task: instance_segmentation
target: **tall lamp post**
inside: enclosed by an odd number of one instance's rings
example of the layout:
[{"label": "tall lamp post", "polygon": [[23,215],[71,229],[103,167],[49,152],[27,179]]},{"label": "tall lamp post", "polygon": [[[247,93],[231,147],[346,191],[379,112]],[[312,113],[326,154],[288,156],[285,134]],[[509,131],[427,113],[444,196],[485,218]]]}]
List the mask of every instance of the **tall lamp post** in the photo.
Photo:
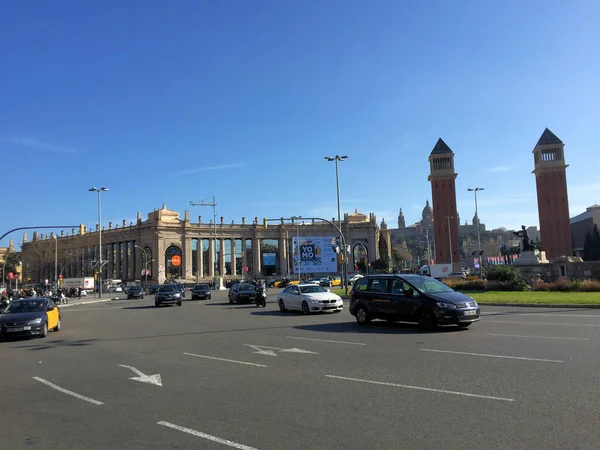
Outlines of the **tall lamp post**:
[{"label": "tall lamp post", "polygon": [[57,258],[58,252],[58,241],[57,236],[58,235],[54,234],[52,236],[55,241],[55,255],[54,276],[54,280],[55,292],[58,288],[58,256]]},{"label": "tall lamp post", "polygon": [[[341,221],[340,202],[339,179],[338,161],[343,161],[349,157],[347,156],[343,156],[335,155],[335,157],[326,156],[325,159],[330,162],[335,161],[336,177],[337,202],[338,224],[340,231],[342,227]],[[347,275],[346,249],[347,248],[343,248],[342,257],[342,272],[345,286],[347,291],[348,284]],[[339,239],[343,240],[342,239],[341,234]]]},{"label": "tall lamp post", "polygon": [[102,269],[103,265],[102,260],[102,242],[101,233],[102,229],[101,222],[101,192],[109,191],[109,189],[105,187],[98,188],[93,187],[88,190],[91,192],[97,192],[98,216],[98,230],[99,236],[98,257],[99,259],[97,265],[98,269],[98,287],[99,299],[102,295]]},{"label": "tall lamp post", "polygon": [[475,215],[477,222],[476,227],[477,225],[477,235],[478,253],[480,268],[480,279],[482,275],[481,259],[482,261],[481,254],[480,229],[480,220],[478,214],[477,192],[485,189],[481,187],[477,187],[475,188],[468,188],[467,191],[474,192],[475,208]]},{"label": "tall lamp post", "polygon": [[447,219],[448,223],[448,231],[449,245],[450,263],[452,267],[452,271],[453,269],[453,258],[452,243],[451,232],[450,223],[450,219],[454,219],[454,216],[446,216],[445,219]]},{"label": "tall lamp post", "polygon": [[148,278],[148,260],[147,256],[146,249],[138,245],[135,245],[134,243],[134,247],[136,247],[142,250],[144,256],[145,266],[144,272],[145,276],[145,284],[147,288],[148,282],[147,284]]}]

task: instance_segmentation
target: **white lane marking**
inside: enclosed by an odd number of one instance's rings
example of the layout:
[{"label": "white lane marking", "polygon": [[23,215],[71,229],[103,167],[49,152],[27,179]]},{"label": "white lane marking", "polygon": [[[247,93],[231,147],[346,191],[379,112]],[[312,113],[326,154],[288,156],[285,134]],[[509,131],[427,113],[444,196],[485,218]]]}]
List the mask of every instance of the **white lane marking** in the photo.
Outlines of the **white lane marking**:
[{"label": "white lane marking", "polygon": [[482,395],[463,392],[451,391],[417,386],[405,385],[400,384],[376,381],[330,375],[324,375],[329,378],[359,382],[388,386],[395,387],[418,390],[441,393],[463,396],[470,397],[487,399],[512,402],[516,400],[510,398],[506,398]]},{"label": "white lane marking", "polygon": [[314,354],[318,354],[318,353],[310,351],[297,348],[292,348],[288,349],[258,345],[242,344],[258,351],[252,353],[273,356],[277,356],[276,351],[293,353]]},{"label": "white lane marking", "polygon": [[508,337],[525,338],[547,339],[564,340],[588,341],[588,339],[583,338],[561,337],[539,336],[530,336],[520,335],[504,334],[482,333],[483,335],[492,336]]},{"label": "white lane marking", "polygon": [[156,424],[163,426],[202,438],[231,447],[242,450],[258,450],[257,448],[238,443],[225,439],[205,433],[188,428],[173,424],[169,422],[164,421],[160,421]]},{"label": "white lane marking", "polygon": [[368,345],[364,343],[350,342],[344,341],[328,340],[311,338],[301,337],[290,336],[286,336],[286,338],[293,339],[305,340],[321,342],[334,343],[353,345],[365,346]]},{"label": "white lane marking", "polygon": [[33,377],[33,379],[46,385],[58,391],[74,397],[96,405],[103,405],[104,403],[90,398],[74,392],[63,388],[57,385],[39,377]]},{"label": "white lane marking", "polygon": [[586,315],[582,314],[565,314],[543,313],[517,313],[495,312],[488,313],[483,313],[480,315],[493,316],[503,315],[520,316],[540,316],[563,317],[592,317],[600,319],[600,314],[590,314]]},{"label": "white lane marking", "polygon": [[558,323],[554,323],[534,322],[512,321],[485,320],[485,324],[494,323],[512,324],[531,325],[538,325],[559,326],[582,327],[600,327],[600,324],[580,324]]},{"label": "white lane marking", "polygon": [[185,352],[182,354],[186,355],[191,356],[208,359],[234,363],[247,365],[259,367],[267,367],[266,365],[258,364],[247,362],[233,360],[209,356],[190,353]]},{"label": "white lane marking", "polygon": [[507,359],[511,359],[532,361],[543,362],[562,363],[565,361],[559,360],[541,359],[535,358],[523,357],[507,356],[499,355],[485,354],[465,352],[451,351],[432,349],[420,349],[421,351],[441,353],[456,354],[460,355],[475,356],[496,358]]}]

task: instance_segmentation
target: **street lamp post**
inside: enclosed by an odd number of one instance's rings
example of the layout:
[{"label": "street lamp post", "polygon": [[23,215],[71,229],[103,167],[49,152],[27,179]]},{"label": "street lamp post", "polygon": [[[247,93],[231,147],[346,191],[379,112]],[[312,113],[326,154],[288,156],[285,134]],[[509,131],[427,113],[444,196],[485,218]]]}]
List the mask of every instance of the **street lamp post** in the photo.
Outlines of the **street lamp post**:
[{"label": "street lamp post", "polygon": [[448,231],[449,245],[450,263],[452,267],[452,271],[453,269],[453,258],[452,243],[451,232],[450,223],[450,219],[454,219],[454,216],[446,216],[445,218],[447,219],[448,223]]},{"label": "street lamp post", "polygon": [[[326,156],[325,159],[330,162],[335,161],[336,177],[337,205],[338,220],[338,224],[340,231],[342,227],[341,221],[340,202],[339,177],[338,161],[343,161],[349,157],[347,156],[343,156],[335,155],[335,157]],[[342,275],[344,280],[344,284],[347,292],[348,287],[347,272],[346,250],[345,245],[342,252]],[[341,234],[340,237],[341,240]]]},{"label": "street lamp post", "polygon": [[477,192],[485,189],[477,186],[476,188],[468,188],[467,191],[474,192],[475,208],[475,217],[477,222],[476,227],[477,225],[477,235],[478,253],[480,268],[480,278],[482,275],[481,253],[480,230],[480,220],[478,214]]},{"label": "street lamp post", "polygon": [[102,269],[103,265],[102,260],[102,240],[101,233],[102,229],[101,222],[101,192],[109,191],[109,189],[105,187],[98,188],[93,187],[88,190],[91,192],[97,192],[98,198],[97,205],[98,203],[98,231],[99,235],[98,256],[99,259],[97,265],[98,269],[98,287],[99,299],[102,295]]},{"label": "street lamp post", "polygon": [[147,288],[148,282],[147,284],[148,278],[148,261],[147,256],[146,249],[138,245],[135,245],[134,243],[134,247],[140,248],[142,251],[144,256],[145,266],[144,272],[145,276],[145,284]]},{"label": "street lamp post", "polygon": [[55,259],[54,274],[55,292],[58,288],[58,256],[57,258],[58,252],[58,242],[57,235],[53,233],[53,238],[55,241]]}]

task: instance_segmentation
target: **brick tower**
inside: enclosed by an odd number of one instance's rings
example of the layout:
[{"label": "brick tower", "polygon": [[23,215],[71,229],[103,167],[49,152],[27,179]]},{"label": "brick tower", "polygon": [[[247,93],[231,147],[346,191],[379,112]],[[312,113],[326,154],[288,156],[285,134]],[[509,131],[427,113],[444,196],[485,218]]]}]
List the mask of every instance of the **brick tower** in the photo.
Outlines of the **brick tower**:
[{"label": "brick tower", "polygon": [[458,217],[456,203],[455,181],[457,174],[454,170],[454,153],[440,137],[429,156],[430,168],[430,174],[428,178],[432,186],[432,195],[435,253],[435,264],[442,264],[453,263],[453,271],[459,271],[460,267],[458,232]]},{"label": "brick tower", "polygon": [[546,127],[533,151],[534,157],[534,173],[536,177],[536,182],[541,243],[542,250],[544,250],[548,259],[560,256],[573,256],[572,246],[566,177],[567,164],[565,163],[563,142]]}]

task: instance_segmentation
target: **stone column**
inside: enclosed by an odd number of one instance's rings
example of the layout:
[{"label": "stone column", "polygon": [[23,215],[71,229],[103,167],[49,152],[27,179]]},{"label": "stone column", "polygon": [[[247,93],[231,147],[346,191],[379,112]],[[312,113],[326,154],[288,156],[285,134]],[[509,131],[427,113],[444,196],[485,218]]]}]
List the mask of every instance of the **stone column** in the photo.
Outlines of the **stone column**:
[{"label": "stone column", "polygon": [[254,238],[252,243],[253,259],[253,277],[257,277],[261,275],[262,270],[261,259],[261,250],[260,252],[261,238]]},{"label": "stone column", "polygon": [[156,275],[157,284],[162,284],[166,278],[165,253],[165,249],[164,242],[161,238],[157,238],[157,247],[155,253],[153,250],[153,258],[155,259]]},{"label": "stone column", "polygon": [[209,277],[214,277],[215,275],[215,270],[214,272],[215,264],[214,251],[215,245],[215,240],[213,239],[209,239],[208,257],[209,271],[208,270]]},{"label": "stone column", "polygon": [[287,241],[284,237],[280,237],[278,241],[279,251],[279,264],[278,275],[282,275],[286,274],[288,270],[287,257]]},{"label": "stone column", "polygon": [[246,275],[246,272],[243,271],[243,268],[247,266],[246,246],[246,240],[244,237],[242,240],[242,246],[241,261],[242,271],[242,275]]},{"label": "stone column", "polygon": [[231,238],[230,241],[231,265],[230,263],[231,269],[231,275],[235,276],[237,275],[236,266],[236,261],[237,257],[236,250],[236,242],[235,238]]},{"label": "stone column", "polygon": [[203,240],[200,238],[198,238],[197,251],[196,258],[197,256],[197,268],[200,279],[204,277],[203,256]]},{"label": "stone column", "polygon": [[225,247],[225,239],[221,238],[220,237],[219,243],[220,241],[219,256],[219,274],[222,278],[223,277],[225,273],[225,260],[226,256]]},{"label": "stone column", "polygon": [[120,279],[122,279],[122,274],[121,270],[122,266],[121,247],[121,244],[122,243],[118,242],[115,245],[115,278]]},{"label": "stone column", "polygon": [[186,280],[190,280],[194,278],[192,271],[192,239],[188,237],[184,238],[184,243],[183,256],[184,260],[183,275]]}]

